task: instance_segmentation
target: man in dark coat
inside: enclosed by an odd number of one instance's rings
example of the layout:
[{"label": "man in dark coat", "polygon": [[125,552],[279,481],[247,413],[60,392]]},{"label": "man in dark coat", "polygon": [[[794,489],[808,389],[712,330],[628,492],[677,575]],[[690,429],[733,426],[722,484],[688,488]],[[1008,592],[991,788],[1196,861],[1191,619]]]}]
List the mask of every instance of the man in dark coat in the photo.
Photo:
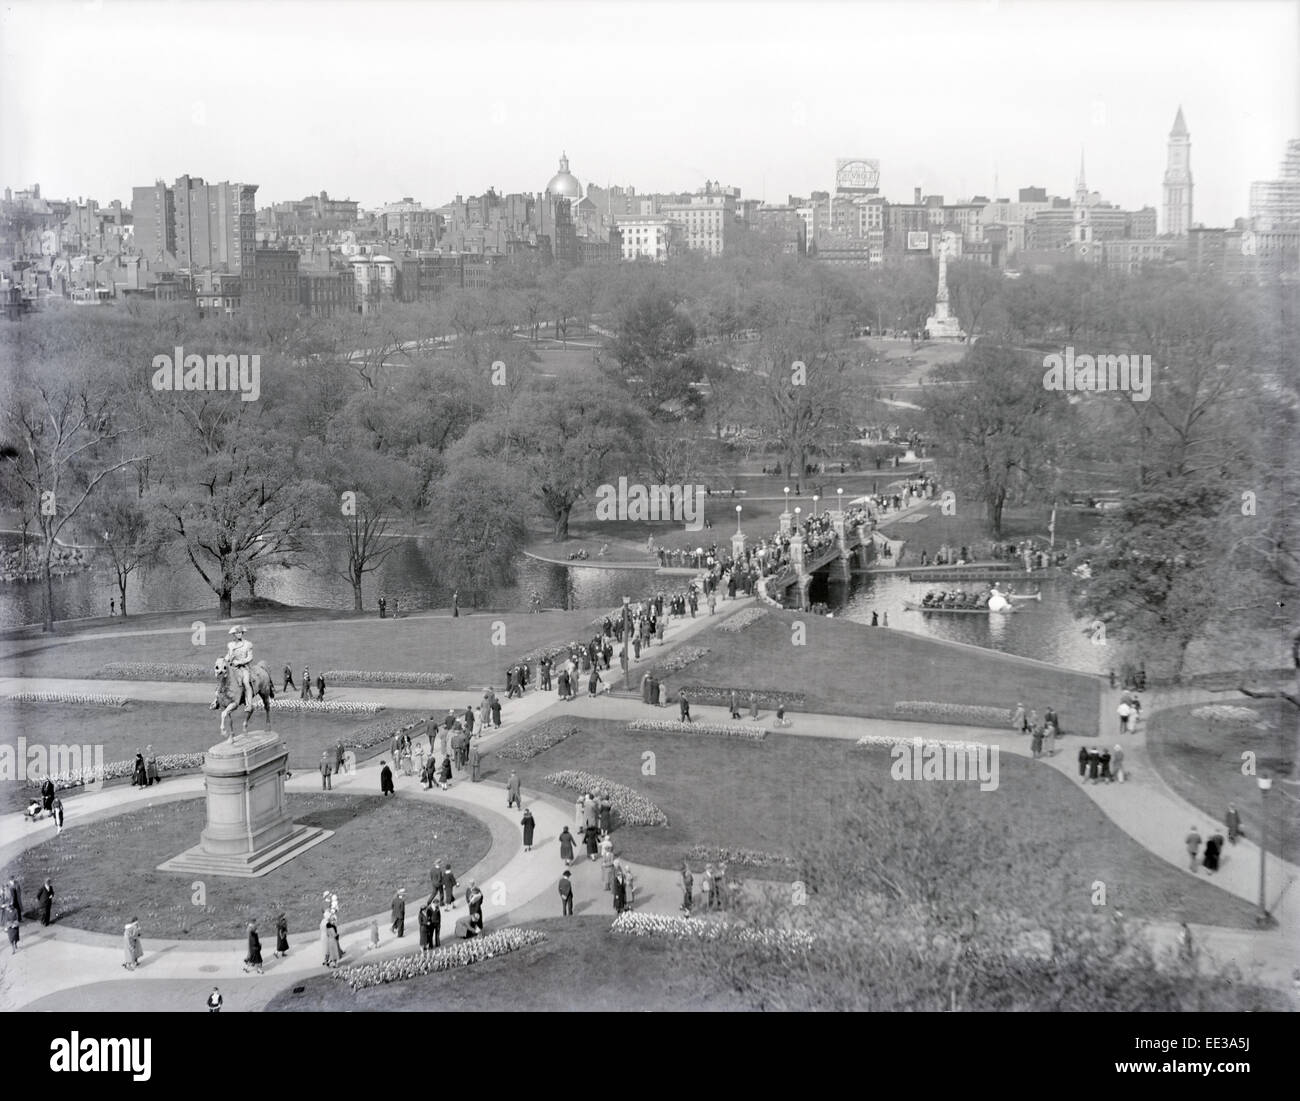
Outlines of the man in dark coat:
[{"label": "man in dark coat", "polygon": [[322,752],[321,762],[319,767],[322,777],[322,790],[332,790],[332,774],[327,752]]},{"label": "man in dark coat", "polygon": [[499,729],[501,725],[501,704],[499,698],[493,693],[490,699],[490,709],[494,728]]},{"label": "man in dark coat", "polygon": [[51,812],[56,791],[52,778],[47,775],[41,784],[41,792],[42,810],[46,812]]},{"label": "man in dark coat", "polygon": [[4,896],[4,904],[16,912],[18,922],[21,923],[23,919],[23,908],[21,887],[12,875],[6,884]]},{"label": "man in dark coat", "polygon": [[343,769],[345,764],[345,751],[342,739],[337,742],[335,749],[335,761],[334,772],[337,776]]},{"label": "man in dark coat", "polygon": [[525,851],[531,851],[535,829],[535,821],[530,809],[525,809],[521,823],[523,834],[523,843]]},{"label": "man in dark coat", "polygon": [[283,670],[283,682],[282,692],[286,691],[291,687],[297,689],[293,679],[292,670],[290,665],[287,661]]},{"label": "man in dark coat", "polygon": [[249,922],[248,927],[248,952],[243,969],[246,973],[252,965],[258,974],[263,974],[263,965],[260,941],[254,923]]},{"label": "man in dark coat", "polygon": [[442,891],[444,908],[454,909],[455,905],[454,889],[457,881],[452,871],[450,862],[445,860],[442,872]]},{"label": "man in dark coat", "polygon": [[626,907],[626,881],[621,867],[615,869],[613,884],[613,905],[615,914],[621,914]]},{"label": "man in dark coat", "polygon": [[47,878],[38,893],[39,915],[40,924],[46,926],[50,925],[53,898],[54,894],[51,880]]},{"label": "man in dark coat", "polygon": [[573,890],[570,871],[566,870],[562,875],[559,882],[558,889],[562,902],[562,916],[573,916]]},{"label": "man in dark coat", "polygon": [[440,948],[441,910],[432,897],[428,902],[430,928],[434,948]]},{"label": "man in dark coat", "polygon": [[612,829],[612,802],[607,793],[601,793],[598,802],[598,827],[604,833],[610,833]]},{"label": "man in dark coat", "polygon": [[1234,804],[1230,803],[1225,818],[1225,823],[1228,830],[1228,841],[1232,844],[1236,844],[1237,838],[1241,833],[1241,822],[1240,815]]},{"label": "man in dark coat", "polygon": [[404,888],[399,888],[392,900],[390,910],[392,921],[390,929],[399,938],[404,937],[405,917],[406,908]]},{"label": "man in dark coat", "polygon": [[520,805],[520,783],[516,772],[513,769],[507,781],[507,798],[508,796],[507,808],[509,809],[513,807],[518,808]]},{"label": "man in dark coat", "polygon": [[318,674],[316,678],[316,682],[318,697],[320,700],[324,700],[325,696],[325,680],[322,674]]},{"label": "man in dark coat", "polygon": [[381,771],[380,776],[381,790],[381,794],[385,796],[391,795],[395,793],[395,789],[393,775],[391,769],[385,761],[381,761]]},{"label": "man in dark coat", "polygon": [[472,782],[479,783],[480,775],[481,755],[477,745],[471,745],[469,752],[469,763]]}]

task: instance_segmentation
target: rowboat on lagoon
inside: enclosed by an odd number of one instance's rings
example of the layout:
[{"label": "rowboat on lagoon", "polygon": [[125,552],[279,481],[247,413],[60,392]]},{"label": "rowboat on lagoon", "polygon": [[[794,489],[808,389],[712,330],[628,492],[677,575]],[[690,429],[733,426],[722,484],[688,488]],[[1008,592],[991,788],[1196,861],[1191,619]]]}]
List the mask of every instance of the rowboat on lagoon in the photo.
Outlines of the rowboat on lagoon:
[{"label": "rowboat on lagoon", "polygon": [[977,607],[948,607],[941,605],[924,605],[918,602],[906,601],[904,605],[905,609],[926,612],[932,612],[952,614],[976,614],[981,615],[1014,613],[1019,609],[1013,604],[1009,604],[1004,607],[992,608],[986,605]]}]

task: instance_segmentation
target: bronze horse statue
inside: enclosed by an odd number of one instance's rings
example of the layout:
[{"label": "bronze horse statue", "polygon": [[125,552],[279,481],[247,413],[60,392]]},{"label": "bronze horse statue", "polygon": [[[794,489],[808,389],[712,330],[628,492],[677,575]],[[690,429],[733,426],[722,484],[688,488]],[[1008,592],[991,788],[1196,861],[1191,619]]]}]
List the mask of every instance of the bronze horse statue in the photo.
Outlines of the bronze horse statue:
[{"label": "bronze horse statue", "polygon": [[[270,723],[269,701],[275,698],[274,683],[263,662],[257,662],[248,666],[249,679],[252,689],[252,698],[245,699],[244,687],[225,658],[218,658],[214,664],[214,670],[217,680],[216,695],[210,709],[215,710],[225,705],[221,715],[221,733],[226,734],[226,718],[242,704],[246,707],[242,731],[246,732],[258,698],[262,701],[266,716],[268,730]],[[234,733],[232,721],[228,738],[233,739]]]}]

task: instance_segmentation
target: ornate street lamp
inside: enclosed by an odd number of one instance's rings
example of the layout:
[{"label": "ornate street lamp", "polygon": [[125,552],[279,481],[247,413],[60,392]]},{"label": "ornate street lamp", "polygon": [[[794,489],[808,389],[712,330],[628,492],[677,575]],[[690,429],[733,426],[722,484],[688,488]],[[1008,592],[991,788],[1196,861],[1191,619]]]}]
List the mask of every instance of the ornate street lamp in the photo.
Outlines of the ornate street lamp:
[{"label": "ornate street lamp", "polygon": [[813,495],[814,507],[814,517],[816,517],[818,513],[818,507],[819,495],[815,494]]},{"label": "ornate street lamp", "polygon": [[1267,910],[1266,889],[1266,865],[1267,851],[1265,846],[1267,817],[1267,802],[1265,796],[1272,786],[1272,779],[1260,776],[1257,781],[1260,792],[1261,822],[1259,843],[1260,855],[1258,913],[1256,919],[1257,927],[1267,928],[1275,925],[1275,920]]},{"label": "ornate street lamp", "polygon": [[789,499],[790,487],[785,486],[783,491],[785,495],[785,510],[788,514],[789,510]]},{"label": "ornate street lamp", "polygon": [[843,489],[841,488],[837,488],[838,506],[841,513],[843,512],[843,505],[842,501]]},{"label": "ornate street lamp", "polygon": [[738,504],[735,508],[737,519],[737,534],[741,534],[741,518],[742,506]]}]

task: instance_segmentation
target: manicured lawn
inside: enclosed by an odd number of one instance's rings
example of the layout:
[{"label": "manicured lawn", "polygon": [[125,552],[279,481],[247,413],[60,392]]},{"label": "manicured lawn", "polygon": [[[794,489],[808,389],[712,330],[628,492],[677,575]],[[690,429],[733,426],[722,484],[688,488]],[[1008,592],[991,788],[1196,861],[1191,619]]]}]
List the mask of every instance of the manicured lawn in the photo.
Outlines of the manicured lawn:
[{"label": "manicured lawn", "polygon": [[[535,615],[515,613],[472,613],[463,606],[460,618],[359,619],[341,622],[310,622],[279,625],[281,617],[275,612],[239,620],[248,625],[256,659],[264,660],[280,685],[282,665],[289,660],[299,681],[303,662],[315,673],[330,670],[394,670],[448,673],[457,678],[448,689],[488,683],[503,684],[505,668],[525,653],[542,644],[589,637],[593,610],[543,612]],[[213,617],[207,619],[206,645],[192,645],[190,625],[195,616],[185,616],[183,628],[172,633],[89,638],[64,642],[44,639],[5,643],[0,661],[0,676],[89,677],[109,662],[211,663],[225,652],[228,624]]]},{"label": "manicured lawn", "polygon": [[699,977],[673,965],[673,949],[667,942],[622,936],[610,932],[610,917],[577,917],[541,921],[528,926],[546,933],[546,941],[497,959],[353,993],[343,982],[324,975],[306,980],[301,995],[286,989],[267,1005],[267,1011],[347,1011],[474,1012],[651,1011],[750,1010],[729,992],[705,985]]},{"label": "manicured lawn", "polygon": [[[1300,838],[1300,805],[1294,784],[1279,783],[1280,778],[1295,780],[1294,753],[1297,709],[1281,700],[1230,700],[1230,707],[1248,707],[1260,715],[1260,725],[1227,724],[1193,716],[1194,706],[1172,708],[1155,713],[1148,722],[1148,741],[1154,766],[1177,793],[1207,814],[1216,827],[1226,832],[1222,822],[1229,802],[1235,802],[1247,837],[1259,844],[1262,834],[1267,850],[1289,861],[1297,860],[1297,842]],[[1261,796],[1256,776],[1272,777],[1275,781],[1267,796],[1268,821],[1261,831]],[[1243,774],[1243,756],[1247,752],[1255,754],[1256,775]]]},{"label": "manicured lawn", "polygon": [[[26,738],[27,748],[71,743],[81,746],[103,746],[104,763],[133,759],[136,753],[152,745],[156,754],[202,753],[222,740],[217,730],[218,714],[190,704],[143,701],[130,701],[122,707],[73,704],[0,701],[0,745],[17,746],[19,736]],[[272,728],[290,748],[290,769],[313,769],[319,764],[321,751],[332,750],[339,738],[345,739],[365,726],[381,721],[423,717],[422,713],[385,709],[372,716],[288,713],[273,715]],[[22,782],[0,782],[0,811],[20,810],[35,789]],[[254,731],[264,730],[264,716],[258,713],[249,727]],[[388,749],[386,740],[375,752]],[[166,793],[164,774],[161,791]]]},{"label": "manicured lawn", "polygon": [[52,877],[56,893],[55,920],[77,928],[118,935],[132,915],[140,918],[147,951],[150,938],[221,939],[244,936],[248,920],[257,920],[266,956],[274,950],[274,919],[281,908],[289,918],[290,942],[319,937],[321,891],[329,888],[338,894],[343,924],[386,910],[397,887],[407,887],[409,917],[429,893],[429,867],[441,855],[461,874],[485,856],[491,843],[488,829],[472,817],[445,805],[371,796],[288,795],[289,810],[297,822],[336,831],[334,836],[260,879],[206,876],[204,905],[193,901],[195,875],[158,872],[155,866],[196,843],[205,824],[205,801],[199,798],[161,804],[78,827],[71,822],[62,834],[17,856],[3,872],[16,875],[34,906],[36,889],[46,876]]},{"label": "manicured lawn", "polygon": [[[862,798],[886,800],[900,796],[902,786],[889,778],[891,759],[887,750],[859,750],[846,741],[772,734],[761,744],[735,744],[724,739],[627,731],[626,725],[574,720],[580,731],[529,761],[515,762],[488,755],[489,778],[503,779],[514,766],[524,786],[550,791],[570,805],[576,793],[543,782],[545,774],[562,769],[580,769],[628,786],[654,802],[668,815],[668,827],[624,827],[615,830],[616,849],[633,861],[665,868],[678,868],[687,849],[698,844],[797,856],[801,847],[833,843],[840,821],[839,808]],[[968,829],[1011,836],[1015,859],[1005,868],[997,906],[1044,905],[1078,915],[1092,912],[1090,885],[1099,879],[1106,884],[1109,904],[1131,917],[1251,927],[1252,907],[1209,884],[1183,875],[1129,838],[1065,777],[1047,766],[1003,755],[998,789],[983,793],[977,784],[959,785]],[[742,878],[763,878],[762,869],[736,868]],[[644,775],[647,759],[653,763],[654,775]],[[788,879],[790,873],[768,873],[768,877]]]},{"label": "manicured lawn", "polygon": [[[670,681],[674,692],[685,684],[804,692],[807,710],[868,717],[896,718],[892,705],[898,700],[926,700],[1014,708],[1017,699],[1041,712],[1049,702],[1057,709],[1064,732],[1092,735],[1096,729],[1099,680],[1082,674],[1027,665],[994,653],[953,648],[907,632],[864,630],[861,625],[819,616],[773,611],[737,633],[710,628],[691,641],[711,651]],[[804,624],[806,645],[795,645],[794,623]]]}]

